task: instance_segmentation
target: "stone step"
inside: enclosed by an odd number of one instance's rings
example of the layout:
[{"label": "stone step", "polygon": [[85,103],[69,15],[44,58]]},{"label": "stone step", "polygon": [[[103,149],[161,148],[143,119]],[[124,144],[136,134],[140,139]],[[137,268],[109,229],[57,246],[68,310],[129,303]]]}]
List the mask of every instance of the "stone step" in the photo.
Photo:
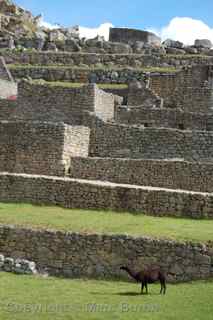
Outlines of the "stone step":
[{"label": "stone step", "polygon": [[167,216],[197,218],[213,218],[213,193],[207,193],[178,190],[145,186],[139,186],[106,182],[46,176],[7,173],[3,171],[0,175],[0,201],[13,202],[24,202],[37,204],[58,205],[68,208],[107,210],[112,210],[122,212],[142,213],[155,216]]}]

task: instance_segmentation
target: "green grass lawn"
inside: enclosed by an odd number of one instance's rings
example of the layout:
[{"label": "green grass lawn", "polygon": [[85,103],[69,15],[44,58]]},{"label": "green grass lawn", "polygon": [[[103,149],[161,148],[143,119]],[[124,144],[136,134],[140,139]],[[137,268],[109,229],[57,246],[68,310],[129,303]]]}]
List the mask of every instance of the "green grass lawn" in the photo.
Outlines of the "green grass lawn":
[{"label": "green grass lawn", "polygon": [[212,320],[213,314],[213,282],[202,281],[176,285],[168,285],[166,296],[159,295],[159,285],[149,285],[149,295],[140,295],[140,286],[135,283],[115,282],[88,280],[74,280],[50,278],[44,278],[37,276],[19,276],[7,273],[0,273],[0,320],[21,320],[30,319],[35,320],[40,319],[45,320],[49,319],[80,320],[102,320],[113,319],[118,320],[122,319],[145,320]]},{"label": "green grass lawn", "polygon": [[56,229],[61,230],[85,233],[114,234],[126,234],[136,236],[148,236],[160,238],[167,238],[179,240],[188,240],[205,242],[209,240],[213,241],[213,220],[198,220],[177,218],[159,217],[154,217],[143,215],[135,215],[128,213],[118,213],[106,211],[99,211],[70,209],[66,209],[58,207],[36,206],[28,204],[14,204],[0,203],[0,224],[14,224],[28,227]]}]

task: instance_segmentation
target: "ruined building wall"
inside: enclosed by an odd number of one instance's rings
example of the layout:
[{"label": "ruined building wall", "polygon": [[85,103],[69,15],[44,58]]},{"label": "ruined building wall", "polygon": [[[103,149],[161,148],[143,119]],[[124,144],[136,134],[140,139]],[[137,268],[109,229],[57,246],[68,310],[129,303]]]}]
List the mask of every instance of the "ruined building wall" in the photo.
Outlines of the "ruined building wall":
[{"label": "ruined building wall", "polygon": [[[212,93],[212,76],[209,71],[210,70],[209,66],[197,66],[188,68],[178,72],[168,73],[150,73],[150,88],[155,94],[164,100],[164,107],[175,108],[180,108],[189,112],[212,112],[212,106],[213,102]],[[14,76],[19,78],[29,76],[33,78],[43,78],[50,81],[67,81],[89,83],[92,77],[94,83],[119,83],[126,84],[134,80],[143,81],[145,75],[144,71],[136,69],[114,70],[97,69],[93,70],[87,69],[61,69],[57,68],[45,69],[41,67],[39,69],[26,67],[26,69],[17,69]],[[129,105],[141,104],[142,97],[140,98],[140,91],[134,96],[129,95]]]},{"label": "ruined building wall", "polygon": [[213,112],[213,91],[212,82],[209,76],[210,67],[198,65],[199,66],[189,67],[179,72],[174,74],[162,75],[152,75],[150,78],[150,88],[160,96],[164,99],[164,107],[180,108],[185,111],[192,112]]},{"label": "ruined building wall", "polygon": [[161,98],[156,95],[150,88],[146,88],[144,84],[141,88],[137,88],[137,86],[131,85],[129,85],[129,90],[127,99],[128,105],[129,106],[141,106],[153,108],[152,107],[160,108],[162,103]]},{"label": "ruined building wall", "polygon": [[29,120],[50,121],[58,122],[62,121],[71,124],[81,124],[82,118],[82,111],[86,110],[93,111],[94,99],[94,86],[90,85],[79,88],[69,88],[57,86],[50,86],[43,84],[32,84],[23,80],[19,85],[18,90],[18,104],[16,114],[17,119]]},{"label": "ruined building wall", "polygon": [[61,121],[69,124],[78,125],[82,125],[84,122],[85,114],[91,113],[105,121],[110,120],[114,118],[114,95],[106,93],[101,90],[94,84],[90,84],[85,86],[74,88],[46,85],[48,84],[34,84],[24,81],[22,81],[19,85],[17,107],[14,116],[16,119],[60,122]]},{"label": "ruined building wall", "polygon": [[185,112],[178,109],[172,108],[157,108],[141,107],[129,108],[125,106],[122,106],[116,109],[116,122],[118,123],[130,125],[143,125],[147,127],[158,127],[173,128],[185,130],[202,130],[213,131],[213,113],[199,113]]},{"label": "ruined building wall", "polygon": [[0,147],[1,151],[0,156],[0,171],[5,172],[28,173],[50,175],[63,175],[68,171],[71,156],[88,156],[89,134],[89,129],[84,127],[67,127],[63,124],[58,124],[43,122],[28,122],[0,121]]},{"label": "ruined building wall", "polygon": [[82,155],[84,157],[88,157],[89,150],[90,134],[90,130],[88,127],[78,126],[73,126],[65,125],[64,128],[64,142],[63,146],[62,163],[63,163],[65,167],[64,174],[67,174],[70,168],[70,165],[71,157],[78,157],[78,155]]},{"label": "ruined building wall", "polygon": [[107,181],[124,184],[147,186],[166,188],[184,190],[189,190],[199,192],[213,192],[213,178],[212,174],[213,170],[213,163],[208,163],[179,161],[157,160],[129,159],[92,158],[88,157],[86,158],[72,158],[70,165],[70,177],[75,178],[102,181]]},{"label": "ruined building wall", "polygon": [[91,131],[90,148],[90,156],[101,157],[128,158],[139,159],[137,158],[150,159],[184,158],[185,160],[192,161],[204,160],[213,158],[213,132],[197,131],[185,131],[170,129],[142,128],[123,125],[98,123]]},{"label": "ruined building wall", "polygon": [[114,120],[115,110],[115,98],[113,94],[107,93],[101,90],[96,86],[95,89],[95,96],[94,113],[96,116],[104,121]]},{"label": "ruined building wall", "polygon": [[154,74],[150,75],[150,88],[157,94],[162,98],[164,99],[164,107],[168,107],[173,108],[175,107],[174,102],[173,95],[176,88],[177,77],[176,73],[170,73],[166,74]]}]

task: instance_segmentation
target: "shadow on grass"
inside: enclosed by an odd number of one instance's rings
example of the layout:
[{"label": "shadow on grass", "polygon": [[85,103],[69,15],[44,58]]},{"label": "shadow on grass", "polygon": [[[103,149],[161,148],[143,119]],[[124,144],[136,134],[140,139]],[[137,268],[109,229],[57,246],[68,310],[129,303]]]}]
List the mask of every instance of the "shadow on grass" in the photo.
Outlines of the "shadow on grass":
[{"label": "shadow on grass", "polygon": [[123,296],[140,296],[145,295],[138,292],[118,292],[120,293],[116,293],[116,295]]},{"label": "shadow on grass", "polygon": [[115,293],[105,292],[99,293],[101,292],[90,292],[90,294],[95,295],[104,295],[108,296],[106,295],[114,296],[112,295],[125,296],[141,296],[145,297],[148,296],[159,295],[159,293],[150,293],[146,294],[146,293],[141,294],[140,292],[119,292]]},{"label": "shadow on grass", "polygon": [[120,293],[116,293],[116,295],[125,296],[144,296],[142,297],[146,296],[144,297],[148,296],[159,295],[159,293],[147,293],[149,294],[143,293],[141,294],[140,292],[136,293],[138,292],[118,292]]}]

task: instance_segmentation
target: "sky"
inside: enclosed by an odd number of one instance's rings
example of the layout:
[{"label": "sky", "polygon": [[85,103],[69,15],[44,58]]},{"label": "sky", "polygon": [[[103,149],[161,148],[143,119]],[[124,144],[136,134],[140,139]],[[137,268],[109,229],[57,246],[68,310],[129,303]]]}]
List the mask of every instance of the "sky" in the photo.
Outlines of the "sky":
[{"label": "sky", "polygon": [[181,41],[187,44],[192,44],[196,38],[208,38],[213,41],[213,0],[184,0],[182,1],[172,0],[83,0],[16,0],[15,3],[29,10],[35,15],[43,14],[43,21],[47,22],[51,25],[58,24],[66,26],[80,25],[82,36],[92,37],[99,33],[107,38],[108,32],[110,26],[135,28],[145,30],[151,30],[159,34],[163,39],[170,38]]}]

